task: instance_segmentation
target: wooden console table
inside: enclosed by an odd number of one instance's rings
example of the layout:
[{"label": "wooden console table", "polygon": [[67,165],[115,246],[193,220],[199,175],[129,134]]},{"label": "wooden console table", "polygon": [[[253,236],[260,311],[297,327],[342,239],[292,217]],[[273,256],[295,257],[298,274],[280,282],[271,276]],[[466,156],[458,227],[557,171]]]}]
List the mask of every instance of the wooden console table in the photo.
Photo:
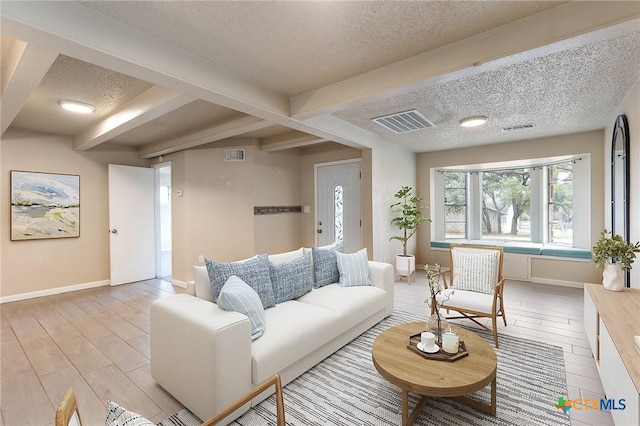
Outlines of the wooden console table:
[{"label": "wooden console table", "polygon": [[606,399],[616,400],[616,407],[620,398],[625,400],[625,410],[610,409],[616,425],[640,425],[640,355],[635,351],[633,337],[640,334],[640,289],[625,289],[620,292],[613,292],[605,290],[601,284],[586,284],[584,295],[584,319],[586,332],[598,369],[606,395]]}]

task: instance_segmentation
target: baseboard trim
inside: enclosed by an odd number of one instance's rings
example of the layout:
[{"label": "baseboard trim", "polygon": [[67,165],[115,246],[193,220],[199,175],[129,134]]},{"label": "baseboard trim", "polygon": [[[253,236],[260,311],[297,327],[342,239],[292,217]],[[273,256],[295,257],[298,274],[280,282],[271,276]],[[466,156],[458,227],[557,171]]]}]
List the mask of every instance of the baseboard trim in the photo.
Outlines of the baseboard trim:
[{"label": "baseboard trim", "polygon": [[584,283],[580,282],[567,281],[544,278],[532,277],[530,282],[537,283],[551,285],[566,287],[577,288],[584,288]]},{"label": "baseboard trim", "polygon": [[73,285],[70,286],[60,287],[32,292],[8,296],[0,297],[0,304],[30,299],[64,293],[110,285],[110,280],[101,280],[103,281],[98,281]]},{"label": "baseboard trim", "polygon": [[174,279],[172,281],[172,285],[183,288],[187,288],[187,283],[183,281]]}]

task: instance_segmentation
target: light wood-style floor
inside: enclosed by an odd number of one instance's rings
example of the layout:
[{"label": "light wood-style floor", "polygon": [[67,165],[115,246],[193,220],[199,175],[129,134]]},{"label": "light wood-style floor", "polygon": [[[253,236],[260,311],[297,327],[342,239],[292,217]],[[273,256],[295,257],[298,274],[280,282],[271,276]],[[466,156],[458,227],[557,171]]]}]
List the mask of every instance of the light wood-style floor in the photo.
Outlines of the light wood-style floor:
[{"label": "light wood-style floor", "polygon": [[[183,407],[154,382],[149,372],[149,307],[153,300],[183,291],[162,280],[152,280],[116,287],[104,287],[0,305],[1,342],[0,391],[0,426],[53,426],[55,407],[67,386],[75,389],[84,423],[89,426],[104,424],[106,400],[111,399],[157,423]],[[551,343],[564,348],[568,390],[567,399],[590,398],[601,399],[603,391],[584,331],[583,323],[582,290],[512,281],[504,288],[508,327],[500,326],[500,333]],[[428,308],[424,302],[427,289],[424,274],[419,272],[417,282],[398,281],[395,292],[396,308],[426,316]],[[572,426],[614,424],[608,412],[571,409]]]}]

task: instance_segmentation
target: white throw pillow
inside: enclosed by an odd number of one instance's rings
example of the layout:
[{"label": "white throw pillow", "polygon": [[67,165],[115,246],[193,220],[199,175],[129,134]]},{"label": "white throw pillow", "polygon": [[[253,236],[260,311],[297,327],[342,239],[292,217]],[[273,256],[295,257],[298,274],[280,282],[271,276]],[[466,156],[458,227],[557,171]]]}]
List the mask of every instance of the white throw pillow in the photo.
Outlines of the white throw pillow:
[{"label": "white throw pillow", "polygon": [[369,266],[368,262],[367,249],[364,248],[355,253],[346,254],[336,251],[336,255],[337,265],[340,277],[339,280],[340,286],[344,287],[357,286],[363,286],[372,285],[372,284],[369,278]]},{"label": "white throw pillow", "polygon": [[232,275],[223,286],[217,301],[218,306],[225,310],[238,312],[245,315],[249,318],[251,325],[251,338],[254,340],[263,335],[266,325],[266,320],[263,305],[257,292],[241,279]]},{"label": "white throw pillow", "polygon": [[500,253],[496,250],[484,250],[460,248],[453,248],[453,287],[458,290],[464,290],[478,292],[488,294],[493,294],[496,285],[498,281],[499,257]]},{"label": "white throw pillow", "polygon": [[105,422],[105,426],[155,426],[155,424],[147,419],[136,413],[132,412],[109,400],[107,404],[107,413]]}]

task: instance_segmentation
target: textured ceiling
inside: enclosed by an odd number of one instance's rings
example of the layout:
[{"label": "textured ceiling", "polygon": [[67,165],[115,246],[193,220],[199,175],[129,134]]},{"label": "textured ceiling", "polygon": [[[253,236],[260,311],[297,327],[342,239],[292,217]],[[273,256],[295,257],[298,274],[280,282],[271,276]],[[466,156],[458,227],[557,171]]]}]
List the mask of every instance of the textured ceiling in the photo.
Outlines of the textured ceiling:
[{"label": "textured ceiling", "polygon": [[[257,138],[263,149],[276,150],[296,148],[333,141],[353,147],[369,147],[378,142],[394,143],[416,153],[602,129],[640,76],[640,2],[609,1],[571,2],[525,1],[161,1],[14,2],[2,0],[2,133],[9,127],[72,136],[75,150],[91,150],[104,143],[137,147],[141,156],[149,158],[230,138]],[[372,123],[369,119],[416,108],[437,127],[399,136]],[[57,105],[58,99],[77,99],[97,106],[96,113],[88,116],[65,113]],[[462,129],[458,120],[471,115],[487,115],[490,121],[480,128]],[[532,129],[502,133],[501,127],[534,124]]]},{"label": "textured ceiling", "polygon": [[500,1],[496,2],[458,1],[373,1],[249,1],[225,1],[203,2],[192,1],[160,2],[91,2],[82,2],[86,7],[135,26],[147,33],[228,68],[263,86],[291,95],[309,91],[369,71],[545,10],[567,2]]},{"label": "textured ceiling", "polygon": [[[100,67],[62,55],[59,55],[39,85],[31,94],[23,108],[12,123],[14,127],[60,135],[73,135],[104,118],[123,104],[150,88],[152,84]],[[89,115],[73,115],[57,107],[57,102],[61,99],[75,100],[91,104],[96,107],[96,113]]]},{"label": "textured ceiling", "polygon": [[[335,113],[336,117],[372,132],[387,140],[391,140],[417,152],[439,150],[541,137],[557,134],[602,129],[608,124],[607,120],[640,75],[640,30],[632,33],[539,57],[421,90]],[[415,108],[437,126],[433,128],[397,135],[372,122],[370,118]],[[461,119],[476,115],[489,116],[489,122],[482,127],[462,129],[458,124]],[[532,129],[501,132],[501,128],[533,123]]]},{"label": "textured ceiling", "polygon": [[143,145],[150,142],[167,139],[185,134],[228,119],[239,115],[239,113],[205,101],[198,100],[190,103],[167,114],[161,116],[121,135],[111,140],[113,143],[137,146]]}]

